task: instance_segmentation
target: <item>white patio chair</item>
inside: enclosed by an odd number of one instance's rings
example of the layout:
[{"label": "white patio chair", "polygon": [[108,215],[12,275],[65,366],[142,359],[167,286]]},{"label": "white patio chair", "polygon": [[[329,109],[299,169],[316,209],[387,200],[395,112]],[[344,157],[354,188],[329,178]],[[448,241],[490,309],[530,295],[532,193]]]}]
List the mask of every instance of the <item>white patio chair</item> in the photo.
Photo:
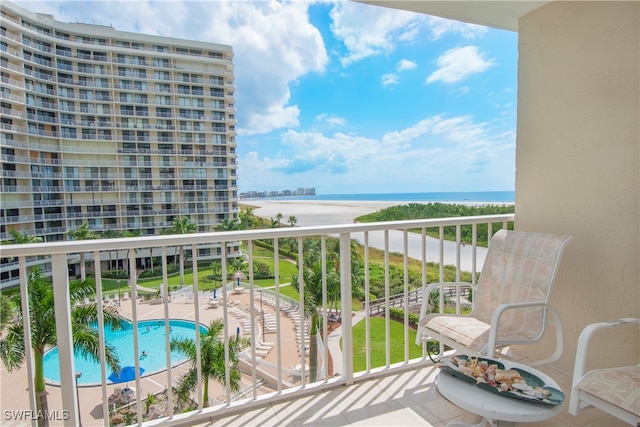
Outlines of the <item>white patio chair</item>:
[{"label": "white patio chair", "polygon": [[[555,352],[548,358],[532,362],[530,366],[538,366],[558,360],[563,352],[563,331],[560,317],[549,301],[562,253],[571,237],[518,231],[499,230],[491,240],[480,277],[476,286],[466,283],[438,283],[429,285],[423,295],[416,344],[432,339],[465,354],[492,358],[498,349],[514,345],[535,344],[542,338],[548,325],[554,327],[556,340]],[[469,286],[472,290],[473,308],[468,315],[427,313],[428,297],[432,291],[453,286],[458,289]],[[433,347],[429,351],[430,358]]]},{"label": "white patio chair", "polygon": [[219,304],[219,300],[218,299],[211,296],[208,301],[208,306],[212,308],[217,308]]},{"label": "white patio chair", "polygon": [[[635,325],[636,327],[625,328],[622,332],[629,332],[638,337],[638,325],[640,325],[640,318],[624,318],[608,322],[600,322],[587,325],[580,334],[577,347],[569,407],[569,413],[575,416],[588,408],[595,407],[633,426],[640,425],[640,365],[630,366],[610,366],[605,368],[586,370],[588,356],[597,351],[597,346],[592,345],[599,331],[609,330],[613,328],[620,328],[626,325]],[[628,338],[624,333],[619,335],[620,339]]]}]

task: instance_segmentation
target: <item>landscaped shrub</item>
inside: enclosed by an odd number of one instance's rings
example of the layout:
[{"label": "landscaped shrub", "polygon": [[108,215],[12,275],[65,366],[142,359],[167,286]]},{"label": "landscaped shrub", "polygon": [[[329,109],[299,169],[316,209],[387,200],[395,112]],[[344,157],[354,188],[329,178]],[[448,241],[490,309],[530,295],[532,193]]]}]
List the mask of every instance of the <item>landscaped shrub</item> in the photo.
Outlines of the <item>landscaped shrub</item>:
[{"label": "landscaped shrub", "polygon": [[[140,278],[162,277],[162,271],[162,265],[159,265],[147,270],[140,274]],[[167,274],[171,274],[175,273],[179,271],[179,265],[171,264],[167,264]]]},{"label": "landscaped shrub", "polygon": [[105,270],[103,271],[102,272],[102,278],[112,279],[119,280],[126,280],[130,277],[128,271],[124,270]]},{"label": "landscaped shrub", "polygon": [[254,274],[254,279],[272,279],[276,276],[270,271],[269,266],[265,263],[258,261],[254,260],[253,264]]},{"label": "landscaped shrub", "polygon": [[[391,319],[397,320],[403,322],[404,320],[405,311],[398,308],[390,307],[389,310]],[[415,327],[417,326],[419,319],[419,315],[413,313],[409,313],[408,317],[410,326]]]},{"label": "landscaped shrub", "polygon": [[[258,246],[262,247],[266,249],[273,250],[273,244],[268,240],[255,240],[254,243],[257,247]],[[290,258],[295,261],[297,261],[297,253],[293,253],[287,250],[282,247],[279,247],[279,255],[281,255]]]}]

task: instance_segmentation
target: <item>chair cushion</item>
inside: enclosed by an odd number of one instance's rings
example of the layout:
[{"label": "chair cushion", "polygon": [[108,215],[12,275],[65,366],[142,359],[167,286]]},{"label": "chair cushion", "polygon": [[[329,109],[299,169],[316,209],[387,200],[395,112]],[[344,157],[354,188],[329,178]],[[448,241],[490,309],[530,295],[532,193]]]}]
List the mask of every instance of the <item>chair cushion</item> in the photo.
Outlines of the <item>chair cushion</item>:
[{"label": "chair cushion", "polygon": [[[489,324],[470,316],[441,315],[437,314],[431,314],[426,316],[419,322],[421,326],[427,329],[426,335],[429,335],[429,331],[432,331],[450,339],[480,353],[488,342],[490,326]],[[501,333],[498,338],[520,339],[525,338],[525,335],[504,330],[507,334]]]},{"label": "chair cushion", "polygon": [[616,406],[624,409],[640,417],[640,366],[626,367],[594,370],[586,373],[576,386],[580,390],[590,394]]}]

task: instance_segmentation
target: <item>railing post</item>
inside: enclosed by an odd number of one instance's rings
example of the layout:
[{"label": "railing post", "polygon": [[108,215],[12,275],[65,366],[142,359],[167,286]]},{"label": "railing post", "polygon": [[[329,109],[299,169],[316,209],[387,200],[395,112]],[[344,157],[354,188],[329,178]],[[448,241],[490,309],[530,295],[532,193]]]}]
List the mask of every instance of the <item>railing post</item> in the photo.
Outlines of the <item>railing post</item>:
[{"label": "railing post", "polygon": [[353,383],[353,344],[352,321],[352,302],[351,279],[351,242],[349,233],[340,233],[340,275],[341,285],[342,329],[343,371],[347,386]]},{"label": "railing post", "polygon": [[75,373],[73,345],[71,322],[71,309],[69,297],[69,283],[66,254],[54,254],[52,257],[52,276],[55,312],[56,314],[56,333],[60,371],[60,379],[62,399],[62,408],[67,411],[68,417],[67,423],[74,425],[80,425],[78,402],[76,398],[77,392]]},{"label": "railing post", "polygon": [[[33,358],[31,344],[31,314],[29,311],[29,301],[28,286],[26,266],[26,261],[25,257],[19,257],[20,284],[21,306],[23,317],[23,322],[25,345],[26,366],[28,375],[28,391],[31,409],[35,411],[37,410],[37,405],[35,391]],[[36,420],[32,420],[31,424],[35,427],[37,424]]]}]

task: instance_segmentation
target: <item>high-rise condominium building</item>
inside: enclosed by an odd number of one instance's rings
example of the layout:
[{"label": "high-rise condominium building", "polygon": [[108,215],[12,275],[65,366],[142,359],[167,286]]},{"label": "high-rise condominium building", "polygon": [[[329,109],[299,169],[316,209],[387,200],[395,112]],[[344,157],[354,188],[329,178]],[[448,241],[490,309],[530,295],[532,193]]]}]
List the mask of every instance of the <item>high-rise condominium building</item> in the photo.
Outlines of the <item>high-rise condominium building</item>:
[{"label": "high-rise condominium building", "polygon": [[[11,230],[51,241],[70,239],[68,232],[86,223],[95,232],[140,230],[145,234],[158,234],[171,227],[176,218],[187,217],[202,231],[211,231],[224,220],[237,217],[237,196],[233,54],[231,46],[118,31],[107,23],[62,23],[50,16],[31,12],[4,0],[0,5],[1,81],[1,166],[0,241],[11,240]],[[18,270],[11,260],[3,259],[1,269],[2,287],[17,284]],[[199,251],[199,259],[219,258],[219,247]],[[149,265],[145,252],[136,255],[141,266]],[[70,260],[72,275],[76,268]]]}]

